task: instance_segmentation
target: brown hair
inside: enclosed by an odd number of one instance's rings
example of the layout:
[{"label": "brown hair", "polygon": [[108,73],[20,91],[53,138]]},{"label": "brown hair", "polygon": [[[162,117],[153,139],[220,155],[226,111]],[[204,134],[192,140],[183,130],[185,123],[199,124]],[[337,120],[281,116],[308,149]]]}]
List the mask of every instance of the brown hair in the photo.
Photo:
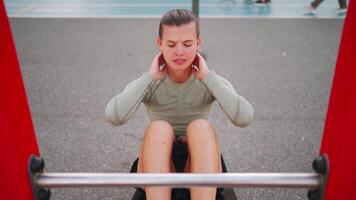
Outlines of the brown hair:
[{"label": "brown hair", "polygon": [[195,22],[196,28],[197,37],[199,37],[199,23],[198,19],[190,10],[184,9],[174,9],[165,13],[161,19],[159,26],[159,36],[162,40],[163,29],[163,25],[174,26],[179,26],[191,23],[191,22]]}]

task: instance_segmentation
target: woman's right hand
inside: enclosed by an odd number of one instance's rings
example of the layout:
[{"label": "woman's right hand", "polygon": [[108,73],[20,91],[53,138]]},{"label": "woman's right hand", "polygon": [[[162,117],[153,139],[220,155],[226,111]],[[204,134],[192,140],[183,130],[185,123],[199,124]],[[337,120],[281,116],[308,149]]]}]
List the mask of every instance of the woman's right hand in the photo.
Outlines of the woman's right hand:
[{"label": "woman's right hand", "polygon": [[[163,78],[166,74],[167,70],[167,68],[165,65],[161,70],[160,65],[160,57],[163,56],[162,51],[155,56],[155,57],[151,65],[149,72],[152,75],[154,80],[159,80]],[[162,57],[161,59],[163,60]]]}]

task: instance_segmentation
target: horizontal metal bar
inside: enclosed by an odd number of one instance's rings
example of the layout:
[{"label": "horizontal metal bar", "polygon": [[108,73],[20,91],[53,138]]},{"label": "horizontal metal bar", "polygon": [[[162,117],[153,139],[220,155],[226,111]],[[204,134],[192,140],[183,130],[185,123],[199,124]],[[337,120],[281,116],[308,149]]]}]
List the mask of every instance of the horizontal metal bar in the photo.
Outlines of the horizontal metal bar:
[{"label": "horizontal metal bar", "polygon": [[174,187],[191,186],[210,186],[239,187],[243,186],[254,187],[296,187],[309,188],[318,187],[321,183],[321,177],[316,173],[206,173],[202,174],[196,173],[163,173],[158,174],[150,173],[141,173],[137,174],[131,173],[41,173],[36,175],[35,182],[42,187],[77,187],[100,186],[117,186],[121,187],[130,186],[134,186],[138,187],[143,186],[170,186]]}]

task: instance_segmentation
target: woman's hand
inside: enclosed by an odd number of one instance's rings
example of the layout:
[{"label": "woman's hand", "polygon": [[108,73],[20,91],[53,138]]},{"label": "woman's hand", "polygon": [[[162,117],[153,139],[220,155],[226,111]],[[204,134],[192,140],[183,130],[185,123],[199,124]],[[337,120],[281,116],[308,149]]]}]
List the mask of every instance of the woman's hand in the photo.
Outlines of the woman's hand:
[{"label": "woman's hand", "polygon": [[193,61],[193,73],[198,80],[200,80],[204,79],[207,74],[208,74],[210,70],[209,70],[207,65],[203,57],[198,53],[196,54],[198,58],[198,66],[195,65]]},{"label": "woman's hand", "polygon": [[[167,68],[166,66],[162,66],[163,63],[160,63],[160,59],[164,61],[162,52],[159,52],[155,57],[151,65],[149,72],[153,77],[154,80],[159,80],[163,78],[166,74],[167,70]],[[162,55],[162,58],[159,57],[161,57]]]}]

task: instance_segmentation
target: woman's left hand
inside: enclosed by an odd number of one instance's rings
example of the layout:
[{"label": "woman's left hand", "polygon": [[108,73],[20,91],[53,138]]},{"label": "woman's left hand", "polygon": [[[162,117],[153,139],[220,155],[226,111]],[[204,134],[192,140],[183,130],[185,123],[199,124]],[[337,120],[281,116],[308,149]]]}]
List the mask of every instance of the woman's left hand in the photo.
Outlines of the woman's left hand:
[{"label": "woman's left hand", "polygon": [[198,66],[194,65],[194,62],[193,65],[193,73],[196,79],[197,78],[199,80],[203,80],[205,77],[209,72],[210,71],[207,64],[206,63],[203,57],[203,56],[198,53],[197,52],[198,62]]},{"label": "woman's left hand", "polygon": [[193,73],[195,77],[199,80],[200,80],[204,79],[209,72],[208,66],[207,65],[203,57],[198,53],[197,52],[198,60],[198,66],[193,66]]}]

